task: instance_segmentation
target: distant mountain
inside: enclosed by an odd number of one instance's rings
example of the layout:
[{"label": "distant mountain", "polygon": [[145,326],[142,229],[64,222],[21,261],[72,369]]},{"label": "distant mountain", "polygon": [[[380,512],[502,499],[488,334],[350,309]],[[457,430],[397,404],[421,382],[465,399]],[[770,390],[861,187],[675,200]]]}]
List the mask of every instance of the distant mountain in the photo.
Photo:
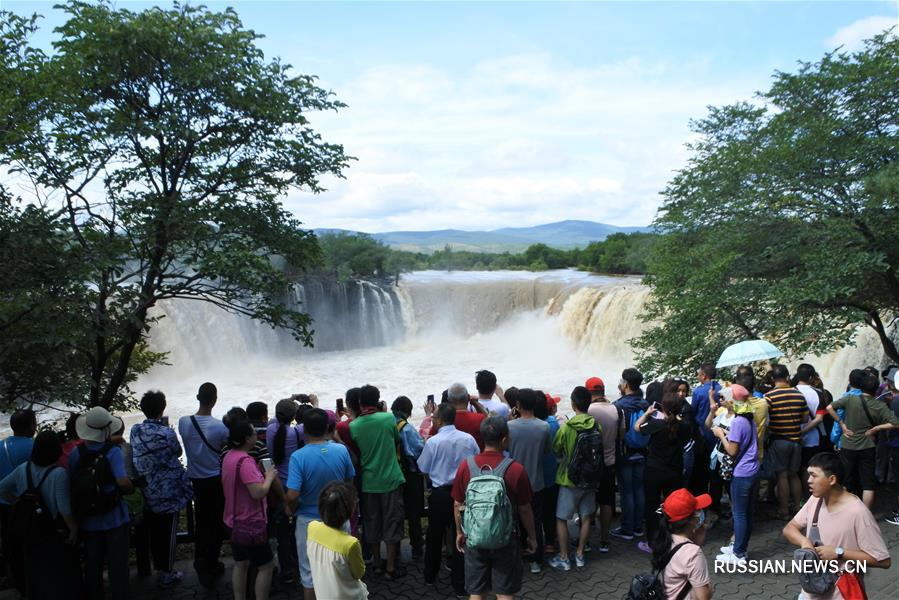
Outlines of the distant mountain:
[{"label": "distant mountain", "polygon": [[[650,227],[621,227],[589,221],[567,220],[532,227],[508,228],[486,231],[467,231],[452,229],[429,231],[399,231],[371,234],[377,239],[396,249],[430,253],[442,249],[448,244],[455,250],[465,250],[489,252],[520,252],[532,244],[541,243],[554,247],[565,249],[585,246],[592,241],[601,241],[613,233],[626,232],[649,231]],[[342,231],[334,229],[319,229],[315,233],[330,233]]]}]

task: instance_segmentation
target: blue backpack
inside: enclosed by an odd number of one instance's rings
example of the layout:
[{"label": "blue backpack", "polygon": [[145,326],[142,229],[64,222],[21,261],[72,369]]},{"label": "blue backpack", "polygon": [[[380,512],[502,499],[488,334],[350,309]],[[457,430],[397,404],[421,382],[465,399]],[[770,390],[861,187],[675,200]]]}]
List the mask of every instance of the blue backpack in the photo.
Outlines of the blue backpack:
[{"label": "blue backpack", "polygon": [[[841,427],[838,422],[834,422],[832,429],[830,433],[830,441],[834,444],[835,448],[840,448],[843,432]],[[843,420],[845,416],[845,409],[839,407],[836,411],[838,416],[840,420]]]},{"label": "blue backpack", "polygon": [[645,414],[645,410],[639,409],[628,413],[627,428],[624,440],[627,448],[639,450],[645,448],[648,444],[649,440],[649,436],[638,432],[634,430],[635,423]]}]

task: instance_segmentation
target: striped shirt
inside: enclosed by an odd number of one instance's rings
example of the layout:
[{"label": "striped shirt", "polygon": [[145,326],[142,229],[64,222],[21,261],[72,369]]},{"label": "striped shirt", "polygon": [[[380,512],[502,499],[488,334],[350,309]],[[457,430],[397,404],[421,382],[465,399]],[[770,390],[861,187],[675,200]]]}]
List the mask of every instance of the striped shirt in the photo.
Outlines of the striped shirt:
[{"label": "striped shirt", "polygon": [[765,394],[769,409],[768,431],[772,439],[783,439],[797,443],[801,441],[800,431],[802,423],[808,421],[810,417],[808,405],[804,396],[800,391],[793,387],[777,387]]}]

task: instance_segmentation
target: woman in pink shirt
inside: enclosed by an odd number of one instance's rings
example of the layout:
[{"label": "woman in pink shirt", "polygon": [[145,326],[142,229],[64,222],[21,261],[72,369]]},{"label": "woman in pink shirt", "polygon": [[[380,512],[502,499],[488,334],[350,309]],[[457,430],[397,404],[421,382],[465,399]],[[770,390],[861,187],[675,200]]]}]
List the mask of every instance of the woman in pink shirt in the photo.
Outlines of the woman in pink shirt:
[{"label": "woman in pink shirt", "polygon": [[711,497],[706,493],[695,498],[687,489],[681,488],[668,495],[662,505],[662,517],[659,524],[660,532],[652,546],[652,559],[653,571],[660,572],[664,590],[664,597],[669,600],[707,600],[713,597],[708,565],[701,547],[705,540],[705,510],[711,503]]},{"label": "woman in pink shirt", "polygon": [[251,563],[258,569],[255,585],[255,596],[257,600],[268,600],[273,569],[273,554],[268,543],[266,506],[265,499],[274,480],[277,476],[277,470],[270,464],[263,475],[261,468],[248,453],[256,445],[257,435],[255,429],[248,421],[239,420],[231,424],[229,431],[229,440],[235,448],[226,453],[222,463],[222,482],[225,499],[224,524],[231,529],[231,542],[234,561],[232,580],[235,600],[245,600],[247,573]]}]

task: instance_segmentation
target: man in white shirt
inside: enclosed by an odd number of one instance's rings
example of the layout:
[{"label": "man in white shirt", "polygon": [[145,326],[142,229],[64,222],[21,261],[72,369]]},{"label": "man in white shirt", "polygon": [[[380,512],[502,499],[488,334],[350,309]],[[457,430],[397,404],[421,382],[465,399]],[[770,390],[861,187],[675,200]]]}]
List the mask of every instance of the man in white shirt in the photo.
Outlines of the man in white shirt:
[{"label": "man in white shirt", "polygon": [[[508,421],[510,414],[510,408],[505,399],[503,390],[497,383],[497,379],[494,373],[487,370],[481,370],[476,373],[476,386],[478,393],[479,403],[487,410],[488,414],[495,414],[502,417]],[[499,400],[493,400],[494,394]]]},{"label": "man in white shirt", "polygon": [[[424,565],[424,578],[427,583],[435,583],[439,572],[443,545],[447,526],[454,526],[453,500],[451,494],[452,485],[459,465],[462,461],[478,453],[479,449],[474,437],[455,428],[456,409],[450,402],[439,405],[433,419],[436,433],[429,437],[417,461],[420,470],[429,476],[433,487],[429,502],[429,515],[425,546]],[[462,555],[454,551],[451,561],[451,580],[455,593],[465,595],[464,564]],[[457,386],[462,384],[454,384],[450,390]]]},{"label": "man in white shirt", "polygon": [[202,585],[208,588],[214,587],[216,577],[224,572],[224,566],[219,559],[224,532],[223,527],[224,495],[221,480],[220,452],[228,437],[228,430],[220,420],[212,417],[211,412],[217,400],[217,387],[208,381],[200,386],[197,396],[199,407],[195,415],[181,417],[178,427],[187,459],[187,474],[191,481],[194,493],[194,503],[196,519],[194,568]]},{"label": "man in white shirt", "polygon": [[816,373],[812,365],[803,363],[797,367],[794,378],[795,387],[805,398],[810,415],[810,421],[804,424],[802,431],[802,449],[800,474],[804,474],[811,458],[820,451],[821,441],[821,430],[823,426],[814,421],[817,413],[820,401],[819,392],[810,384]]}]

